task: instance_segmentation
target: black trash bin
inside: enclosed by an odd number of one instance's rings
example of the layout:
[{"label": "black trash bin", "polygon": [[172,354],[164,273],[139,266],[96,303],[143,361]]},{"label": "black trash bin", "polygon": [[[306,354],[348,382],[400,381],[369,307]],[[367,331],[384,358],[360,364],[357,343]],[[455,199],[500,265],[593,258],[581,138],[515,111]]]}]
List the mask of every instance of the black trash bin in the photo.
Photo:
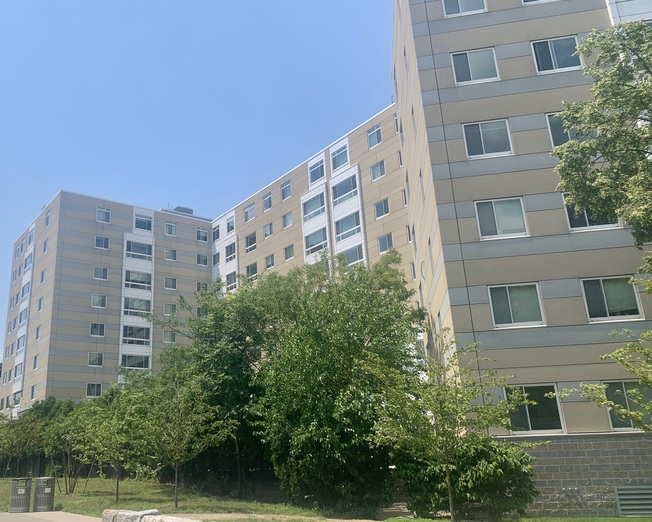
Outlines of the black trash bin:
[{"label": "black trash bin", "polygon": [[16,478],[11,480],[9,511],[11,513],[18,513],[29,512],[30,505],[31,485],[31,478]]},{"label": "black trash bin", "polygon": [[50,477],[41,477],[35,479],[33,511],[38,512],[54,511],[54,478]]}]

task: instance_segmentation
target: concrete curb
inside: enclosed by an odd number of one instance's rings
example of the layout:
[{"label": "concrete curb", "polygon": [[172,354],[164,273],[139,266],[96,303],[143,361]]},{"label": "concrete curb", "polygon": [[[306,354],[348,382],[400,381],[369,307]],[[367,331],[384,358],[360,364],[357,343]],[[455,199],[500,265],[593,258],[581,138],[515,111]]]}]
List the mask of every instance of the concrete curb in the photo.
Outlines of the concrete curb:
[{"label": "concrete curb", "polygon": [[159,511],[155,509],[142,511],[110,510],[104,510],[102,517],[102,522],[196,522],[196,520],[165,515],[161,515]]}]

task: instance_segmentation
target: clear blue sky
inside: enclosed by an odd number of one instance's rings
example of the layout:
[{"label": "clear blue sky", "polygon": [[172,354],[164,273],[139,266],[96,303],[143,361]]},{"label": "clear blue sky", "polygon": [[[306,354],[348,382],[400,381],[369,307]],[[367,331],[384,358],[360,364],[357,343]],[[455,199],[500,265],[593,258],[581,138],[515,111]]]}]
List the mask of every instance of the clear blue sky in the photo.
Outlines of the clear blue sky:
[{"label": "clear blue sky", "polygon": [[0,0],[0,293],[6,314],[12,244],[60,189],[157,209],[175,205],[192,207],[197,215],[215,217],[391,104],[391,0],[175,0]]}]

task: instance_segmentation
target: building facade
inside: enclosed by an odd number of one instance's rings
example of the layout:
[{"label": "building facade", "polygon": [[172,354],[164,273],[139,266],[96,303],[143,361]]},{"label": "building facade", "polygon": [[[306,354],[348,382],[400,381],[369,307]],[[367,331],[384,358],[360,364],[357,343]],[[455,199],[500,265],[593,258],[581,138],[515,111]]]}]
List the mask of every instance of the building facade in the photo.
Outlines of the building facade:
[{"label": "building facade", "polygon": [[478,342],[492,360],[480,362],[507,376],[534,401],[515,415],[513,432],[499,431],[496,435],[515,440],[552,441],[538,449],[537,481],[543,496],[533,509],[560,514],[614,514],[622,507],[628,488],[652,483],[652,453],[649,442],[627,422],[571,393],[559,400],[550,395],[586,383],[605,383],[612,398],[626,401],[631,379],[619,366],[599,358],[623,342],[610,336],[611,331],[629,329],[636,334],[652,328],[652,298],[628,283],[642,262],[625,224],[602,219],[587,209],[569,209],[558,190],[551,149],[569,139],[556,115],[563,102],[588,98],[590,86],[581,58],[573,55],[577,43],[594,28],[603,29],[623,20],[652,18],[649,2],[642,0],[395,0],[394,9],[393,64],[395,103],[212,221],[197,217],[188,209],[154,211],[65,192],[59,193],[15,243],[0,396],[0,411],[14,414],[46,396],[79,399],[97,396],[117,379],[118,366],[148,369],[165,343],[184,341],[142,319],[141,312],[173,315],[178,294],[189,296],[212,281],[222,280],[226,292],[236,290],[242,277],[255,278],[267,271],[286,273],[291,267],[315,262],[323,250],[345,256],[349,263],[373,263],[390,247],[400,251],[406,278],[415,291],[415,303],[428,311],[429,329],[424,334],[424,348],[433,355],[438,351],[438,335],[445,327],[463,343]]}]

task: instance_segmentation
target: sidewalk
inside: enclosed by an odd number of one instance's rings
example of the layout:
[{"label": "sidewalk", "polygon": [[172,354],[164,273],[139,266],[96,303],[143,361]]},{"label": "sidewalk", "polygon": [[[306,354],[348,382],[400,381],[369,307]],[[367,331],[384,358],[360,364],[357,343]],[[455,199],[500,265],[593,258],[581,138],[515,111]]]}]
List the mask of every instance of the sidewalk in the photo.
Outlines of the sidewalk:
[{"label": "sidewalk", "polygon": [[57,511],[52,512],[45,512],[35,513],[31,512],[27,513],[0,513],[0,522],[100,522],[102,518],[97,518],[74,514]]}]

